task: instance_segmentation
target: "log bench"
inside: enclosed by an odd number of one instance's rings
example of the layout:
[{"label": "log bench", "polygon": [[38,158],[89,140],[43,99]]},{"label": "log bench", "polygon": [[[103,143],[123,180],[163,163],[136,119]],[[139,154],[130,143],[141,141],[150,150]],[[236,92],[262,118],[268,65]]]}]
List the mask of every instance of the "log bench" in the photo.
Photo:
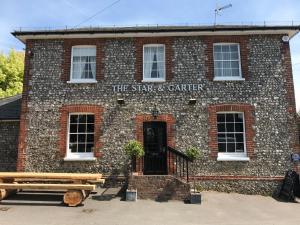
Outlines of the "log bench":
[{"label": "log bench", "polygon": [[64,203],[69,206],[76,206],[82,203],[96,187],[95,183],[105,182],[104,181],[101,174],[83,174],[61,173],[30,173],[8,172],[0,172],[0,201],[6,198],[9,194],[15,193],[19,190],[29,189],[32,190],[49,190],[66,191],[63,198]]}]

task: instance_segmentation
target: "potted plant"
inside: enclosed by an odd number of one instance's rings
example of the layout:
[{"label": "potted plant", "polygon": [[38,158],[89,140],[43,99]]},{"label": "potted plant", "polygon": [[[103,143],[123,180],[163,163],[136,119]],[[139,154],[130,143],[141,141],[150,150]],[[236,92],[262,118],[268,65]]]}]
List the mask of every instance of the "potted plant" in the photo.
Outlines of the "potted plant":
[{"label": "potted plant", "polygon": [[[201,202],[201,193],[196,190],[195,177],[195,166],[192,167],[193,181],[193,188],[191,192],[190,200],[191,204],[200,204]],[[191,161],[194,162],[196,160],[201,158],[202,156],[201,152],[195,147],[188,147],[190,148],[186,149],[186,154]]]},{"label": "potted plant", "polygon": [[[131,162],[130,166],[131,176],[133,175],[133,171],[135,166],[136,159],[138,159],[144,156],[144,150],[143,145],[139,142],[135,140],[132,140],[125,144],[124,148],[126,155],[130,158]],[[137,199],[137,191],[136,189],[132,190],[127,189],[126,192],[126,201],[136,201]]]}]

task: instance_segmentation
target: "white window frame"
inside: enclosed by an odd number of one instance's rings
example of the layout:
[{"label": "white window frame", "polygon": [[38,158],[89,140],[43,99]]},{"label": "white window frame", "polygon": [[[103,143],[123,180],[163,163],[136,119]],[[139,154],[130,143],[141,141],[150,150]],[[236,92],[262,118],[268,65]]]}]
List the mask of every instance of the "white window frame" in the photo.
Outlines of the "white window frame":
[{"label": "white window frame", "polygon": [[[232,153],[222,152],[218,152],[217,162],[218,161],[248,161],[250,160],[248,156],[247,155],[246,142],[246,138],[245,119],[245,114],[244,112],[236,111],[220,111],[215,114],[232,114],[236,113],[243,114],[243,127],[244,145],[244,152],[242,153],[235,153],[237,152]],[[219,143],[217,137],[217,144]],[[217,131],[217,136],[218,134],[218,129]]]},{"label": "white window frame", "polygon": [[[144,45],[143,46],[143,63],[142,61],[143,65],[143,78],[142,82],[165,82],[166,80],[166,49],[165,44],[146,44]],[[164,49],[164,55],[163,53],[164,61],[164,77],[162,78],[145,78],[144,69],[144,59],[145,61],[144,57],[145,47],[163,47]]]},{"label": "white window frame", "polygon": [[[246,80],[242,77],[241,58],[240,53],[240,45],[239,43],[225,42],[221,42],[219,43],[213,43],[213,56],[214,68],[215,70],[215,64],[214,51],[214,47],[217,45],[233,45],[233,44],[238,46],[239,68],[239,77],[230,76],[224,77],[225,76],[220,77],[216,77],[214,73],[214,81],[229,81],[231,80],[242,81]],[[214,70],[212,71],[214,72]]]},{"label": "white window frame", "polygon": [[[68,122],[67,137],[66,156],[64,159],[64,161],[95,161],[96,159],[94,156],[94,151],[86,153],[72,153],[70,148],[69,150],[70,136],[70,119],[71,115],[95,115],[94,113],[82,112],[73,112],[68,114]],[[94,129],[94,144],[95,142],[95,131]],[[95,120],[94,122],[94,128],[95,126]]]},{"label": "white window frame", "polygon": [[74,48],[95,48],[96,50],[96,56],[97,56],[97,48],[96,45],[74,45],[73,47],[72,45],[71,56],[71,64],[70,73],[70,77],[69,81],[66,82],[69,83],[97,83],[96,77],[97,69],[97,58],[98,57],[96,57],[95,74],[95,78],[93,79],[74,79],[72,78],[73,72],[73,53]]}]

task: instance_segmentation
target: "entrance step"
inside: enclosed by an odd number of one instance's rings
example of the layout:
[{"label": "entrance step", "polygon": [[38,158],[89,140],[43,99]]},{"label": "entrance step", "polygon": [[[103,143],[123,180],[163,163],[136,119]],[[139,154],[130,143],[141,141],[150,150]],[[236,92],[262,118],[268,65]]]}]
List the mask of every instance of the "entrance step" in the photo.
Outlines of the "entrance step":
[{"label": "entrance step", "polygon": [[160,201],[176,200],[180,200],[184,201],[189,199],[190,193],[190,184],[187,183],[173,176],[169,175],[134,175],[129,178],[128,185],[128,189],[136,189],[137,193],[138,199],[150,199]]}]

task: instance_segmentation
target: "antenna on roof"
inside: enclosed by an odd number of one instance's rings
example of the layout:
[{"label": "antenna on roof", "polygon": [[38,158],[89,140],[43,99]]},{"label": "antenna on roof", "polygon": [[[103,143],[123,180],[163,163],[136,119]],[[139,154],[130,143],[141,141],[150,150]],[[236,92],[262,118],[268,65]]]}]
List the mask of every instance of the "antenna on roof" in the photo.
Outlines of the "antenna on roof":
[{"label": "antenna on roof", "polygon": [[232,7],[232,4],[227,4],[227,5],[220,7],[217,5],[216,4],[216,9],[214,10],[215,12],[214,22],[214,26],[216,26],[217,19],[217,15],[220,15],[220,12],[225,9]]}]

